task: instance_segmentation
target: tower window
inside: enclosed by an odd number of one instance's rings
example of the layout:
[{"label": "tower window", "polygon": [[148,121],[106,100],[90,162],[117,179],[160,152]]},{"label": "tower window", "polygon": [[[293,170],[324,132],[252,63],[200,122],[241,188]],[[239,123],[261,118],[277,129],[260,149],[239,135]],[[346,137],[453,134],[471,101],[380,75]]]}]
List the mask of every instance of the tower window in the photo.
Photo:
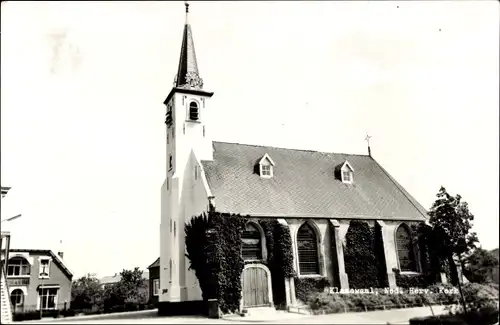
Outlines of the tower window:
[{"label": "tower window", "polygon": [[189,105],[189,119],[195,121],[197,121],[199,118],[199,108],[197,103],[193,101]]},{"label": "tower window", "polygon": [[172,155],[169,155],[169,169],[170,171],[173,167],[173,159]]},{"label": "tower window", "polygon": [[172,106],[170,105],[168,105],[167,108],[166,120],[165,123],[166,123],[168,127],[169,126],[171,125],[173,121]]}]

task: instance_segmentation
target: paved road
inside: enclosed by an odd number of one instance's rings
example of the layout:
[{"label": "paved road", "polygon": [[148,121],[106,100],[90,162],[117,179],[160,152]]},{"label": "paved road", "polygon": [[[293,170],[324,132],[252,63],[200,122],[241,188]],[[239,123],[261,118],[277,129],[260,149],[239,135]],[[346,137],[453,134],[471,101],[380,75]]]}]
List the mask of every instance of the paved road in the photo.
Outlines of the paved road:
[{"label": "paved road", "polygon": [[[256,322],[264,324],[281,324],[285,323],[290,324],[408,324],[409,319],[415,317],[430,316],[431,312],[429,307],[420,307],[416,308],[400,309],[394,310],[352,313],[335,314],[314,316],[289,313],[283,313],[279,314],[275,317],[268,316],[269,318],[265,319],[253,317],[245,318],[239,317],[232,319],[210,319],[198,316],[183,316],[157,317],[131,318],[87,319],[83,318],[62,320],[47,320],[32,323],[41,324],[113,324],[198,324],[255,324]],[[444,307],[436,306],[433,309],[435,314],[440,314],[445,312]]]}]

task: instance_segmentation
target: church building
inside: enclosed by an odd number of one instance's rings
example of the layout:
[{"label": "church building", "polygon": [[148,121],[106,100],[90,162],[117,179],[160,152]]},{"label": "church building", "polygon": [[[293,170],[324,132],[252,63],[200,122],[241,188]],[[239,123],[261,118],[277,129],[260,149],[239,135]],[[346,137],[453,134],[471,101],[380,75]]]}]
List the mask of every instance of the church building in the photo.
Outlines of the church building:
[{"label": "church building", "polygon": [[[427,212],[370,154],[366,155],[322,152],[213,141],[206,117],[211,114],[210,100],[214,93],[204,88],[199,72],[191,28],[188,18],[188,4],[177,74],[173,87],[164,102],[166,106],[166,176],[161,191],[160,268],[159,310],[175,303],[196,302],[203,300],[195,272],[189,269],[189,261],[186,257],[184,227],[192,218],[208,211],[211,205],[220,213],[240,214],[249,218],[245,233],[250,240],[244,241],[243,259],[257,259],[267,255],[264,232],[257,220],[272,218],[289,227],[292,243],[295,271],[298,278],[327,277],[335,287],[349,289],[349,280],[344,263],[345,238],[351,220],[362,220],[381,229],[388,286],[394,288],[396,284],[395,268],[403,273],[416,274],[422,271],[418,250],[413,239],[412,227],[427,220]],[[243,292],[259,292],[263,297],[242,294],[242,303],[245,308],[273,304],[270,272],[266,265],[253,262],[246,265],[243,271]],[[293,279],[286,279],[287,305],[292,306],[298,304]],[[245,273],[257,270],[258,280],[246,281]],[[253,290],[252,286],[262,286]]]}]

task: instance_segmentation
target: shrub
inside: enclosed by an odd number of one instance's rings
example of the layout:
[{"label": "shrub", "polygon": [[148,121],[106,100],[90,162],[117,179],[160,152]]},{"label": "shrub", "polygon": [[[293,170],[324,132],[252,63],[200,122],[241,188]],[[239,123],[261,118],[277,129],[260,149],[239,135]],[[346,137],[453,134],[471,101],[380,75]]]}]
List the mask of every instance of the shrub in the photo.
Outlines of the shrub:
[{"label": "shrub", "polygon": [[472,312],[487,309],[493,308],[498,308],[499,291],[491,286],[481,284],[473,283],[467,283],[462,286],[462,291],[464,298],[466,304],[467,312],[471,311]]},{"label": "shrub", "polygon": [[326,278],[322,277],[320,278],[295,278],[295,290],[297,299],[303,302],[307,302],[310,295],[317,293],[324,292],[325,288],[330,286],[330,281]]}]

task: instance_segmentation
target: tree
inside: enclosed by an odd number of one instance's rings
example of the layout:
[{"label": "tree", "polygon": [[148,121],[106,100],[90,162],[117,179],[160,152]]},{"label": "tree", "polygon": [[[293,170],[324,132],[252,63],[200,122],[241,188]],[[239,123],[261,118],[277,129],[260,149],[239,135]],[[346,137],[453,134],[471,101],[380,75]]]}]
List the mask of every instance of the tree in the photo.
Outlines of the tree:
[{"label": "tree", "polygon": [[92,274],[88,274],[83,276],[72,283],[71,300],[71,304],[72,308],[77,310],[98,308],[101,304],[103,291],[101,287],[98,279]]},{"label": "tree", "polygon": [[492,281],[492,274],[495,267],[498,267],[499,263],[498,258],[488,251],[482,248],[478,248],[469,256],[465,260],[464,274],[468,280],[472,282],[483,283]]},{"label": "tree", "polygon": [[455,197],[448,193],[444,187],[441,187],[437,195],[437,199],[433,204],[429,212],[430,217],[429,221],[433,228],[434,236],[439,239],[435,241],[437,244],[436,250],[441,257],[448,262],[448,266],[451,272],[452,282],[458,281],[458,276],[453,257],[456,256],[460,259],[463,267],[464,260],[476,247],[478,241],[476,233],[471,231],[474,216],[469,210],[468,205],[458,193]]},{"label": "tree", "polygon": [[125,308],[127,304],[136,306],[146,304],[148,299],[147,284],[147,280],[143,278],[143,272],[137,267],[133,270],[124,270],[120,273],[121,277],[120,281],[115,284],[107,286],[104,292],[104,309],[108,310],[118,308]]}]

